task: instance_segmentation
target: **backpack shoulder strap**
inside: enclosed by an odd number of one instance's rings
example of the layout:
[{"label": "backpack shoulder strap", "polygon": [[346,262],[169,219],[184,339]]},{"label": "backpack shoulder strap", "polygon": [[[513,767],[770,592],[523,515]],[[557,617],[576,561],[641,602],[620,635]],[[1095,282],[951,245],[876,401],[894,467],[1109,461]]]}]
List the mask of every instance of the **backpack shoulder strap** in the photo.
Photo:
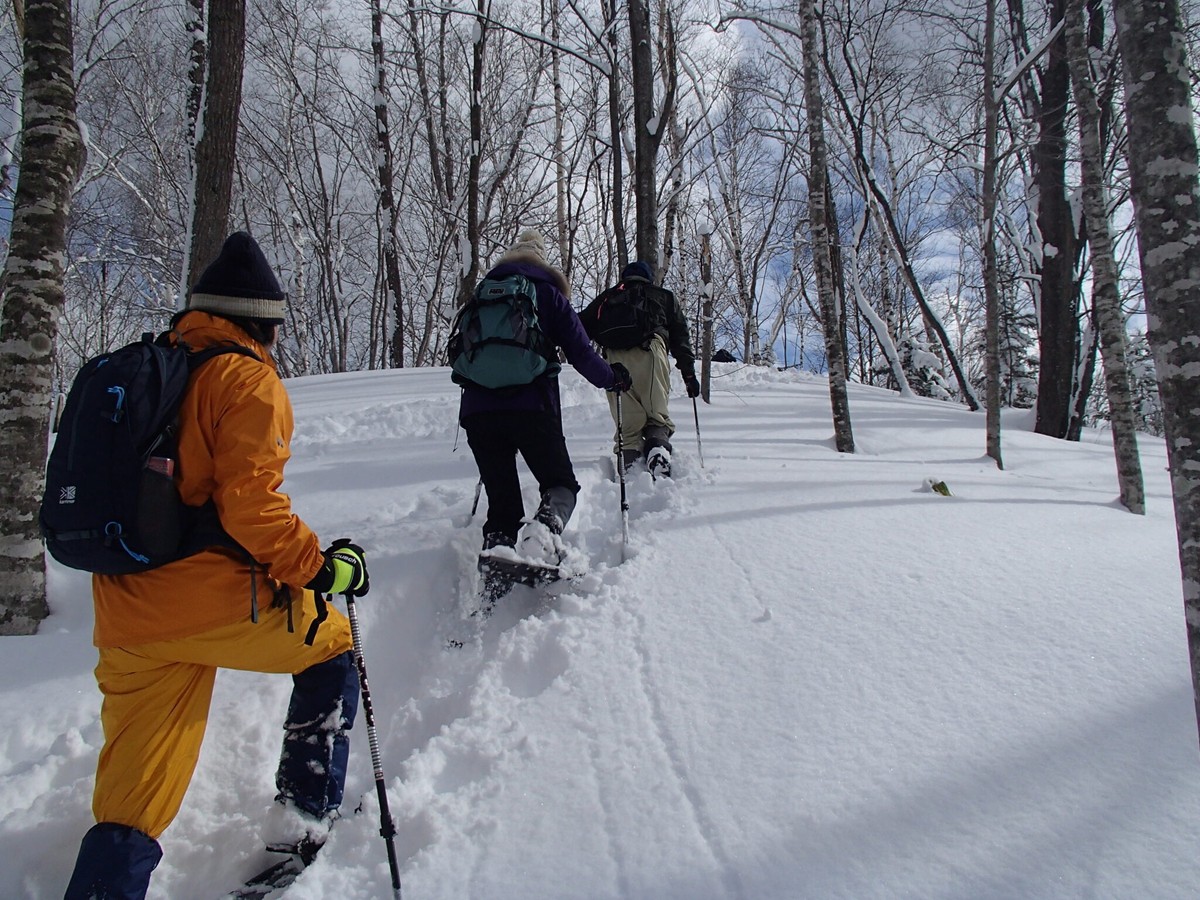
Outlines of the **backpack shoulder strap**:
[{"label": "backpack shoulder strap", "polygon": [[199,351],[187,350],[189,370],[194,370],[216,356],[232,353],[249,357],[259,362],[263,362],[262,358],[249,348],[232,342],[228,342],[208,347]]},{"label": "backpack shoulder strap", "polygon": [[[186,352],[189,372],[193,371],[214,357],[229,353],[234,353],[252,358],[259,362],[263,362],[262,358],[249,348],[228,340],[200,350],[193,350],[181,336],[175,345],[183,348]],[[173,329],[161,333],[158,337],[153,340],[154,344],[164,347],[172,346],[170,339]],[[149,340],[151,335],[145,334],[142,340]]]}]

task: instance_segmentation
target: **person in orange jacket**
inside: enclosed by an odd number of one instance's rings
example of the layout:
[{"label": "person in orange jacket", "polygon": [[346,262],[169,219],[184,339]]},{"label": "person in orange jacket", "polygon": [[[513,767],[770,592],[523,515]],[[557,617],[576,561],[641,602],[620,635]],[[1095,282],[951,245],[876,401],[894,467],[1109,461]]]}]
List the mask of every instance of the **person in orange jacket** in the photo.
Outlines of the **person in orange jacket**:
[{"label": "person in orange jacket", "polygon": [[294,676],[276,781],[277,805],[269,821],[268,850],[303,855],[319,848],[342,800],[351,729],[360,696],[348,619],[320,597],[327,593],[368,593],[369,581],[363,548],[343,539],[322,551],[316,534],[292,512],[290,498],[280,491],[293,428],[293,410],[269,350],[286,312],[286,296],[259,246],[248,233],[232,234],[192,289],[187,309],[173,319],[173,339],[196,351],[220,343],[240,344],[258,357],[227,352],[194,371],[179,415],[177,482],[183,503],[215,512],[213,540],[205,550],[153,570],[122,576],[93,575],[97,680],[103,696],[101,715],[105,743],[99,757],[93,803],[96,824],[83,838],[65,899],[100,898],[142,899],[162,854],[157,839],[178,813],[198,759],[218,667]]}]

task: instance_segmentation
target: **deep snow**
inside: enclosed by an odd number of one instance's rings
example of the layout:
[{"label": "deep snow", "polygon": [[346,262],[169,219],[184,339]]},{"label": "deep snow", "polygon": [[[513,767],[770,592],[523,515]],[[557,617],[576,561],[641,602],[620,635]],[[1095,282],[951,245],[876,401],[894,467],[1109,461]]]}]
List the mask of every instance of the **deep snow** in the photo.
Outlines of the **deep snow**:
[{"label": "deep snow", "polygon": [[[861,387],[850,390],[857,454],[833,450],[827,386],[820,377],[717,365],[712,405],[700,404],[700,445],[690,404],[676,385],[676,479],[654,484],[644,472],[629,479],[630,547],[623,563],[618,487],[606,478],[611,426],[603,394],[564,373],[564,422],[583,491],[565,538],[592,562],[592,573],[537,610],[539,594],[520,588],[481,635],[467,619],[482,512],[468,523],[476,470],[455,422],[457,393],[444,368],[313,377],[288,382],[298,421],[286,486],[298,511],[325,539],[350,536],[368,548],[373,590],[358,603],[406,898],[697,900],[704,898],[1194,898],[1200,891],[1200,762],[1188,667],[1173,519],[1162,441],[1142,439],[1149,514],[1136,517],[1119,507],[1110,437],[1090,430],[1076,445],[1031,434],[1027,413],[1005,417],[1003,472],[984,457],[984,418],[960,407]],[[88,582],[82,574],[51,567],[52,616],[34,638],[0,638],[0,898],[60,898],[81,836],[91,824],[90,793],[101,737]],[[210,900],[248,875],[260,853],[257,832],[270,804],[289,679],[225,671],[219,678],[202,759],[181,815],[166,834],[150,897]],[[388,897],[391,892],[362,718],[354,731],[345,819],[288,899]],[[931,493],[927,480],[945,480],[954,496]],[[446,650],[447,637],[466,637],[466,648]]]}]

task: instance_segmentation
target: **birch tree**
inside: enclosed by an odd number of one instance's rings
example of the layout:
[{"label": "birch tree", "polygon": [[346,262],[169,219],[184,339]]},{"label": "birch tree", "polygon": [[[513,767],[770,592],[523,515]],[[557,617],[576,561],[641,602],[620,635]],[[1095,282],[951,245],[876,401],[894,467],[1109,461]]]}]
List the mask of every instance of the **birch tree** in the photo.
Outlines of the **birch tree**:
[{"label": "birch tree", "polygon": [[394,162],[389,126],[388,94],[382,26],[383,22],[380,0],[372,0],[371,11],[372,39],[372,54],[375,67],[375,88],[374,107],[377,143],[376,147],[379,189],[379,200],[382,213],[384,231],[381,241],[386,283],[392,302],[394,322],[391,344],[391,364],[398,369],[404,367],[404,313],[400,274],[397,259],[397,212],[394,195]]},{"label": "birch tree", "polygon": [[1000,329],[1000,300],[997,280],[995,227],[998,112],[999,103],[995,83],[995,0],[985,0],[985,9],[982,90],[982,104],[984,115],[984,145],[982,166],[981,229],[983,276],[986,310],[985,340],[986,350],[986,454],[1003,470],[1001,442],[1001,409],[999,333]]},{"label": "birch tree", "polygon": [[1177,0],[1115,0],[1116,26],[1123,64],[1131,185],[1149,329],[1148,335],[1155,359],[1164,421],[1178,538],[1186,622],[1197,717],[1200,724],[1200,405],[1200,304],[1196,299],[1196,285],[1200,283],[1200,166],[1183,20]]},{"label": "birch tree", "polygon": [[713,343],[713,295],[711,241],[713,228],[710,222],[705,219],[699,225],[697,230],[700,241],[701,321],[698,345],[700,349],[702,398],[706,403],[710,402]]},{"label": "birch tree", "polygon": [[76,115],[72,20],[69,0],[27,0],[23,42],[24,68],[21,161],[14,203],[10,248],[4,271],[3,307],[0,319],[0,456],[6,461],[0,480],[0,634],[32,634],[48,613],[45,584],[45,560],[37,521],[50,420],[53,361],[58,318],[62,311],[66,229],[72,191],[83,160],[83,145]]},{"label": "birch tree", "polygon": [[[608,53],[607,85],[608,89],[609,147],[612,176],[612,182],[610,191],[613,234],[616,247],[618,269],[623,269],[628,261],[628,241],[625,222],[624,173],[621,133],[620,41],[617,28],[618,12],[618,0],[601,0],[604,19],[604,32]],[[646,0],[639,0],[644,7]]]},{"label": "birch tree", "polygon": [[807,113],[810,151],[809,186],[809,218],[818,296],[824,327],[830,393],[836,446],[839,452],[851,453],[855,450],[848,399],[844,333],[838,327],[844,322],[836,289],[831,255],[826,206],[828,166],[823,124],[824,115],[821,91],[815,0],[801,0],[800,5],[805,100]]},{"label": "birch tree", "polygon": [[489,3],[485,0],[476,0],[475,10],[476,16],[472,31],[472,55],[470,71],[469,124],[469,148],[467,162],[465,240],[460,242],[461,264],[457,306],[461,307],[469,301],[480,273],[480,176],[483,148],[483,83],[487,44]]},{"label": "birch tree", "polygon": [[1086,34],[1084,0],[1068,0],[1066,11],[1066,32],[1071,77],[1079,122],[1083,204],[1091,253],[1093,309],[1098,328],[1121,502],[1130,511],[1139,515],[1145,512],[1144,490],[1137,442],[1135,414],[1127,358],[1127,334],[1118,288],[1119,276],[1113,248],[1100,135],[1100,114],[1091,68]]}]

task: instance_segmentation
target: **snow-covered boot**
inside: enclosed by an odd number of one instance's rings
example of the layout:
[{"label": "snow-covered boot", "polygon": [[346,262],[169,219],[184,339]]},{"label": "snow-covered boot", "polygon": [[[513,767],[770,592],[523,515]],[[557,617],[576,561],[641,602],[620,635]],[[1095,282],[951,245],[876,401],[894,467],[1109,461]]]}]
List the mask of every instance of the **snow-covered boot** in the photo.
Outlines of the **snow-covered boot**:
[{"label": "snow-covered boot", "polygon": [[338,817],[337,811],[333,811],[321,817],[312,816],[289,801],[277,801],[272,807],[262,828],[262,837],[268,852],[296,856],[306,865],[311,862],[326,841],[333,824]]},{"label": "snow-covered boot", "polygon": [[641,451],[634,449],[622,449],[621,456],[622,466],[625,472],[629,472],[632,467],[635,466],[642,457]]},{"label": "snow-covered boot", "polygon": [[504,549],[513,548],[515,541],[505,534],[497,532],[485,535],[482,551],[478,559],[477,567],[483,578],[480,594],[482,602],[479,612],[485,617],[490,614],[496,602],[509,593],[514,583],[512,576],[500,567],[491,565],[492,556],[490,552],[498,548]]},{"label": "snow-covered boot", "polygon": [[647,467],[651,474],[655,478],[664,477],[671,478],[671,456],[669,451],[660,446],[650,450],[647,459]]},{"label": "snow-covered boot", "polygon": [[262,832],[266,850],[261,870],[247,880],[241,888],[227,896],[257,900],[275,895],[293,883],[314,860],[325,843],[337,813],[332,811],[322,816],[313,816],[286,800],[278,800],[269,813]]},{"label": "snow-covered boot", "polygon": [[572,514],[576,504],[576,491],[569,487],[559,485],[549,488],[542,494],[539,508],[534,518],[547,526],[553,534],[560,535],[563,531]]},{"label": "snow-covered boot", "polygon": [[519,559],[537,565],[552,567],[559,565],[565,554],[561,539],[553,526],[557,525],[561,531],[561,521],[549,524],[539,519],[534,519],[523,526],[518,539],[516,550]]}]

